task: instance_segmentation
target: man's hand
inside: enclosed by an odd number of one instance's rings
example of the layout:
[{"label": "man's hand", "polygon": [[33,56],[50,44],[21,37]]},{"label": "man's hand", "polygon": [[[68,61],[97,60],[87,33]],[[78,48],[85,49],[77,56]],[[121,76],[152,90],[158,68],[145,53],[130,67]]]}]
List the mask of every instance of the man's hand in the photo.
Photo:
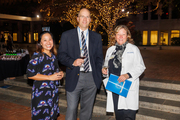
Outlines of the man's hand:
[{"label": "man's hand", "polygon": [[102,69],[102,73],[105,75],[107,75],[107,69],[103,68]]},{"label": "man's hand", "polygon": [[80,58],[76,59],[73,63],[74,66],[81,66],[84,62],[84,60],[82,59],[78,59]]}]

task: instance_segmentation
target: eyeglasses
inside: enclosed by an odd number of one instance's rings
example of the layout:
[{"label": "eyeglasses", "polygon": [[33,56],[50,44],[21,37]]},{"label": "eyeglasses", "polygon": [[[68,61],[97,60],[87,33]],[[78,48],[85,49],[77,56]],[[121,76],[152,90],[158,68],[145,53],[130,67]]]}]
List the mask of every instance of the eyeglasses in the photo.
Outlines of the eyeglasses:
[{"label": "eyeglasses", "polygon": [[90,19],[90,16],[80,16],[78,17]]}]

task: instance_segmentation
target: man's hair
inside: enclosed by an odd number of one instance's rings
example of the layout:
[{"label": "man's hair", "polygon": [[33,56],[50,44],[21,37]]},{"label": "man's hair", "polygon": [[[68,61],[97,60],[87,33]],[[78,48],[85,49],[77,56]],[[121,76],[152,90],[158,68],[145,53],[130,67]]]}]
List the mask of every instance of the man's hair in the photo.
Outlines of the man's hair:
[{"label": "man's hair", "polygon": [[85,9],[89,11],[90,14],[90,10],[86,8],[81,8],[77,15],[79,18],[80,11],[83,9]]}]

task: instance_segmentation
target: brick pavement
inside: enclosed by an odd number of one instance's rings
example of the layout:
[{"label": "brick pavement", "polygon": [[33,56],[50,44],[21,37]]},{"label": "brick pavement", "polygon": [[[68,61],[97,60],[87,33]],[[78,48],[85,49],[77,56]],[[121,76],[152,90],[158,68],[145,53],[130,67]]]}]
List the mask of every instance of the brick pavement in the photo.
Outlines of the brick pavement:
[{"label": "brick pavement", "polygon": [[[26,106],[21,105],[13,103],[0,100],[0,120],[31,120],[31,108]],[[58,118],[57,120],[65,120],[65,115],[61,114]]]},{"label": "brick pavement", "polygon": [[1,112],[0,117],[0,119],[3,120],[30,120],[31,116],[30,112],[30,108],[25,106],[20,105],[8,102],[0,100],[0,114]]},{"label": "brick pavement", "polygon": [[159,50],[157,49],[153,50],[145,49],[141,49],[141,53],[143,57],[145,63],[146,69],[144,73],[144,78],[162,79],[165,80],[175,80],[180,81],[180,51],[179,49],[173,50],[166,50],[168,49],[163,50]]}]

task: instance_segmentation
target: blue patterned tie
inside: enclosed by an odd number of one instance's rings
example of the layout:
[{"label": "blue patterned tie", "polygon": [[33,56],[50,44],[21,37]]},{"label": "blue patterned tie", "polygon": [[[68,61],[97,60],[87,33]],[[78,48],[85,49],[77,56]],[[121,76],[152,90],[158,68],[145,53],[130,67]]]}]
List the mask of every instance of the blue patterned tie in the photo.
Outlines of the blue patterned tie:
[{"label": "blue patterned tie", "polygon": [[87,48],[85,38],[83,32],[85,31],[82,31],[81,36],[82,44],[82,48],[84,52],[84,56],[86,57],[84,63],[84,72],[88,72],[89,70],[89,61]]}]

